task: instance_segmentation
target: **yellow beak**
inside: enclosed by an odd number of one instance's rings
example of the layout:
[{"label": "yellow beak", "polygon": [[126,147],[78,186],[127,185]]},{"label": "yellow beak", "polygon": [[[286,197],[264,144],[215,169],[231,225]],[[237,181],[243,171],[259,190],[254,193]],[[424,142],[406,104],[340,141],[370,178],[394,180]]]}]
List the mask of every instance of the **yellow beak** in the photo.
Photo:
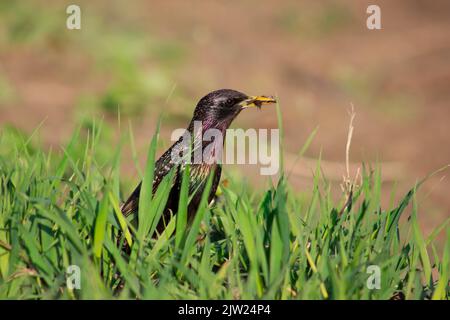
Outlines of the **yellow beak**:
[{"label": "yellow beak", "polygon": [[274,97],[270,96],[250,96],[249,98],[240,103],[240,104],[242,107],[243,108],[256,107],[261,108],[262,104],[276,103],[276,99]]}]

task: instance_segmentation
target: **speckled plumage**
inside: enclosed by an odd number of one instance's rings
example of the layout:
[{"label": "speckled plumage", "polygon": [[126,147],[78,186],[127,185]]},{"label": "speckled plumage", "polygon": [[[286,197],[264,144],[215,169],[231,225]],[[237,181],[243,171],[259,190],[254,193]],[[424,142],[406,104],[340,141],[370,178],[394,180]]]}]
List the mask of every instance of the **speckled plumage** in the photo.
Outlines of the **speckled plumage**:
[{"label": "speckled plumage", "polygon": [[[167,175],[174,166],[177,171],[171,191],[161,220],[157,227],[158,233],[163,230],[170,216],[170,212],[176,213],[178,209],[179,195],[181,185],[183,165],[171,162],[171,155],[172,149],[177,147],[181,142],[178,141],[159,158],[155,164],[155,177],[153,181],[153,193],[155,193],[164,176]],[[214,169],[214,176],[209,198],[209,202],[212,200],[219,184],[221,173],[221,164],[208,164],[202,163],[200,164],[191,164],[190,175],[189,194],[195,193],[188,207],[188,215],[191,219],[198,208],[204,186],[207,180],[209,173]],[[141,182],[139,184],[121,208],[123,214],[127,216],[132,213],[137,212],[138,208],[139,197],[141,186]]]},{"label": "speckled plumage", "polygon": [[[240,112],[243,108],[241,103],[250,97],[238,91],[227,89],[222,89],[210,93],[201,99],[198,103],[194,111],[193,117],[187,129],[192,138],[192,153],[197,148],[202,148],[202,154],[205,147],[211,143],[202,141],[202,137],[194,132],[194,121],[201,121],[203,134],[207,129],[217,129],[222,132],[223,142],[219,145],[215,145],[216,151],[222,151],[226,130],[234,119]],[[180,138],[156,161],[153,188],[153,194],[161,182],[164,176],[168,174],[173,167],[177,170],[173,185],[162,217],[157,228],[158,232],[162,231],[167,223],[171,212],[174,214],[177,212],[183,167],[181,163],[175,163],[172,159],[171,155],[173,150],[177,151],[183,149],[182,138]],[[209,164],[204,158],[201,163],[195,163],[191,164],[189,192],[193,196],[188,208],[188,216],[191,220],[198,208],[205,184],[209,174],[214,168],[214,175],[212,187],[209,196],[209,202],[213,199],[220,181],[221,171],[221,165],[215,161]],[[120,209],[125,216],[137,211],[138,206],[141,182]]]}]

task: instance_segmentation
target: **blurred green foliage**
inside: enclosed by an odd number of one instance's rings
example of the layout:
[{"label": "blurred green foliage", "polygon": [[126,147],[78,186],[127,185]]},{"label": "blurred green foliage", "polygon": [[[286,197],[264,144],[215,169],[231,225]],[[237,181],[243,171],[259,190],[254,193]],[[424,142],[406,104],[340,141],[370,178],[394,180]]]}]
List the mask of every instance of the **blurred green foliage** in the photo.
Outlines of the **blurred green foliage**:
[{"label": "blurred green foliage", "polygon": [[[1,2],[0,7],[0,19],[4,21],[0,26],[0,46],[20,45],[29,46],[35,49],[75,52],[85,59],[93,60],[94,66],[92,73],[85,76],[95,76],[106,80],[102,87],[84,93],[77,104],[83,113],[99,111],[114,114],[119,110],[123,115],[138,115],[155,109],[160,110],[163,103],[171,92],[174,85],[171,74],[184,62],[187,53],[185,49],[180,43],[166,39],[158,39],[149,32],[139,31],[136,25],[119,19],[109,20],[103,15],[99,14],[102,8],[91,5],[82,11],[82,25],[81,30],[73,31],[66,29],[65,24],[66,14],[63,10],[66,6],[44,6],[40,3],[19,2]],[[8,87],[0,80],[0,90],[7,91]]]},{"label": "blurred green foliage", "polygon": [[275,19],[275,23],[280,26],[283,30],[296,35],[302,38],[321,38],[332,34],[337,31],[350,25],[353,20],[353,14],[350,8],[338,1],[332,1],[329,5],[323,6],[319,6],[311,5],[306,12],[296,7],[284,7],[278,14]]},{"label": "blurred green foliage", "polygon": [[14,89],[10,83],[7,78],[0,74],[0,107],[4,104],[15,100],[17,97],[16,93]]}]

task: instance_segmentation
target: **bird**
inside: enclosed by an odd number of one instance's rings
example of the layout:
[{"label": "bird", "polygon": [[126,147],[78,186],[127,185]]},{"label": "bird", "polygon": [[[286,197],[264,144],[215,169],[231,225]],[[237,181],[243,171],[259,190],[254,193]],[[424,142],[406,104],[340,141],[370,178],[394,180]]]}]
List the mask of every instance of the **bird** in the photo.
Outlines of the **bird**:
[{"label": "bird", "polygon": [[[188,221],[191,221],[198,209],[203,192],[210,173],[213,173],[212,186],[209,191],[208,204],[213,200],[220,181],[222,169],[219,158],[225,142],[226,131],[242,110],[252,107],[260,109],[262,105],[276,103],[276,99],[272,96],[251,96],[232,89],[221,89],[210,92],[200,99],[196,106],[191,120],[185,132],[190,139],[185,139],[186,135],[181,137],[166,151],[160,157],[155,163],[153,186],[152,191],[154,195],[162,180],[172,170],[176,170],[174,179],[164,211],[156,229],[159,234],[163,231],[171,215],[177,213],[182,179],[185,162],[178,160],[174,160],[176,154],[180,154],[187,149],[187,154],[184,159],[188,158],[192,160],[195,154],[201,154],[202,158],[198,161],[193,160],[190,166],[189,193],[191,199],[188,205]],[[137,212],[142,180],[121,207],[122,214],[126,217]],[[197,131],[200,123],[200,133],[206,133],[210,128],[221,134],[224,139],[215,139],[211,142],[205,142]],[[204,152],[209,145],[211,152]],[[190,140],[190,145],[186,145],[186,140]]]}]

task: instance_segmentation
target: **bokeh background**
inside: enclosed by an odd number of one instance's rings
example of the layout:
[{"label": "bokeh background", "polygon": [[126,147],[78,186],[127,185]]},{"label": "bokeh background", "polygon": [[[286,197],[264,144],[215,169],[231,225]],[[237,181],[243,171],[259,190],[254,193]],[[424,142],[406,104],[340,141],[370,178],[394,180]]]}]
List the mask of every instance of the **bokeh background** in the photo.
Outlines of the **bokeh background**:
[{"label": "bokeh background", "polygon": [[[393,188],[399,197],[425,175],[450,163],[450,2],[417,0],[399,1],[204,1],[197,0],[169,1],[0,1],[0,125],[3,130],[16,130],[28,136],[38,128],[39,144],[58,153],[80,123],[87,128],[97,116],[106,119],[102,137],[106,155],[119,134],[118,110],[120,114],[121,131],[127,131],[129,122],[136,137],[137,152],[142,163],[158,117],[162,114],[161,152],[170,145],[170,134],[174,128],[185,127],[189,121],[195,104],[204,94],[219,88],[233,88],[251,94],[276,94],[279,98],[284,120],[286,160],[292,171],[291,184],[299,194],[309,192],[314,163],[321,153],[324,172],[339,198],[339,188],[345,169],[344,164],[350,105],[354,105],[357,114],[351,152],[352,174],[361,162],[382,164],[384,183],[383,202],[388,206]],[[450,183],[444,172],[427,181],[418,197],[420,220],[426,234],[450,217]],[[233,126],[245,128],[277,128],[276,111],[243,112]],[[81,8],[81,30],[66,30],[66,6],[77,3]],[[381,6],[382,30],[366,29],[367,8],[370,3]],[[123,166],[124,182],[129,191],[137,181],[138,175],[132,160],[125,155]],[[231,165],[227,172],[245,176],[250,185],[261,186],[257,168],[246,170]],[[317,135],[303,158],[294,163],[294,158],[311,132],[318,127]]]}]

